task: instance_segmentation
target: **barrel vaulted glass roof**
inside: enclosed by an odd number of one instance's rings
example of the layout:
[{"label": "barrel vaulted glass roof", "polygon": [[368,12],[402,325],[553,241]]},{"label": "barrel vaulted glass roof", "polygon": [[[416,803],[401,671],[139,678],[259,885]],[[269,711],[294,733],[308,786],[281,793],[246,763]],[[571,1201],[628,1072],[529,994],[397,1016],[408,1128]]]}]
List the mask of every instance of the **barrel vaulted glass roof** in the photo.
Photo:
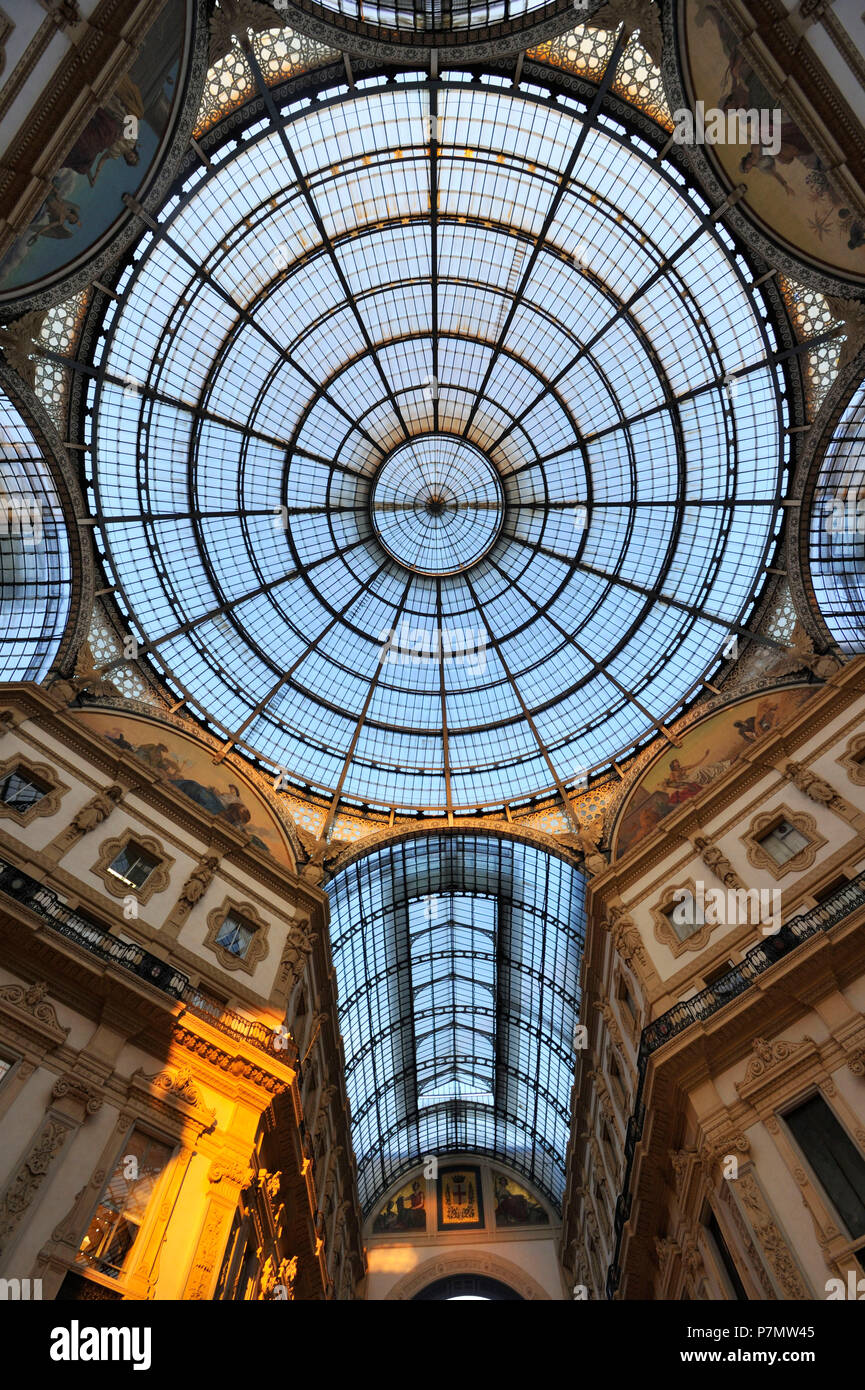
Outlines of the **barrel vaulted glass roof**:
[{"label": "barrel vaulted glass roof", "polygon": [[425,1155],[473,1151],[496,1155],[529,1176],[557,1206],[562,1202],[573,1074],[573,1036],[579,1008],[579,972],[584,939],[584,876],[563,861],[523,843],[491,836],[447,834],[402,840],[345,867],[330,883],[331,935],[361,1204],[368,1212],[391,1182]]},{"label": "barrel vaulted glass roof", "polygon": [[4,681],[40,681],[47,674],[58,651],[70,611],[71,591],[71,555],[62,507],[47,464],[36,438],[13,402],[0,391],[0,678]]},{"label": "barrel vaulted glass roof", "polygon": [[848,655],[865,651],[865,386],[864,382],[855,392],[840,420],[820,469],[813,505],[810,511],[810,572],[818,605],[833,637]]},{"label": "barrel vaulted glass roof", "polygon": [[747,267],[707,206],[651,148],[603,111],[604,83],[593,104],[487,76],[373,78],[278,107],[262,82],[263,113],[199,166],[143,236],[108,312],[90,392],[96,460],[91,498],[107,565],[133,628],[180,698],[234,744],[337,803],[469,811],[562,790],[651,735],[691,697],[753,602],[779,522],[787,409],[773,331]]}]

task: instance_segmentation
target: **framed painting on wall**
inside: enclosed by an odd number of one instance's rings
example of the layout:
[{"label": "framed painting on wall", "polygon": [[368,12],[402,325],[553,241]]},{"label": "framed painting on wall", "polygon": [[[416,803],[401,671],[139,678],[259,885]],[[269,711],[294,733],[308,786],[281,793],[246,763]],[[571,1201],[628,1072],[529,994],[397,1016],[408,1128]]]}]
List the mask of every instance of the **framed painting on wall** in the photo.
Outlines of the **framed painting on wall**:
[{"label": "framed painting on wall", "polygon": [[460,1229],[464,1230],[483,1229],[484,1223],[480,1168],[472,1164],[439,1169],[437,1181],[437,1211],[439,1231]]}]

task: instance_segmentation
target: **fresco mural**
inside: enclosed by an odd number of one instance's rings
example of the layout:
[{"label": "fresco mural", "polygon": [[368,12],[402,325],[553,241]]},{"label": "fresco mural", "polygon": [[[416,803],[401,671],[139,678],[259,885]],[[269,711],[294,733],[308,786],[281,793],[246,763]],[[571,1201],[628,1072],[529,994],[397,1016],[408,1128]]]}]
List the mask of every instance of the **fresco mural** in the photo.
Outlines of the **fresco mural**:
[{"label": "fresco mural", "polygon": [[[777,153],[764,153],[760,142],[749,148],[739,144],[706,145],[705,152],[718,161],[733,185],[744,182],[748,188],[743,203],[769,233],[796,254],[803,255],[828,271],[865,279],[865,217],[850,201],[796,122],[781,108],[780,135],[769,148],[777,147]],[[684,60],[694,99],[725,112],[745,108],[775,110],[778,105],[742,53],[735,33],[717,4],[698,0],[684,7]]]},{"label": "fresco mural", "polygon": [[422,1176],[416,1176],[408,1181],[382,1208],[373,1222],[373,1234],[382,1234],[426,1231],[425,1181]]},{"label": "fresco mural", "polygon": [[529,1191],[510,1176],[500,1172],[493,1170],[493,1179],[495,1198],[495,1218],[497,1227],[504,1227],[530,1225],[549,1225],[549,1217],[544,1207]]},{"label": "fresco mural", "polygon": [[121,195],[142,192],[176,116],[189,39],[187,20],[188,0],[167,0],[144,40],[142,50],[110,98],[99,108],[66,155],[29,227],[12,245],[0,263],[0,298],[17,297],[68,271],[91,252],[119,218],[127,216]]},{"label": "fresco mural", "polygon": [[668,749],[646,770],[626,801],[620,816],[614,843],[614,855],[621,856],[639,839],[652,831],[658,823],[684,803],[697,796],[717,778],[723,775],[746,749],[786,722],[819,687],[813,685],[786,687],[767,691],[726,707],[698,723],[684,735],[681,747]]},{"label": "fresco mural", "polygon": [[283,864],[291,864],[286,838],[276,818],[258,792],[242,779],[234,766],[213,763],[211,751],[193,739],[159,721],[105,710],[82,710],[76,714],[82,722],[125,752],[132,754],[167,778],[171,785],[209,812],[248,834],[253,843]]}]

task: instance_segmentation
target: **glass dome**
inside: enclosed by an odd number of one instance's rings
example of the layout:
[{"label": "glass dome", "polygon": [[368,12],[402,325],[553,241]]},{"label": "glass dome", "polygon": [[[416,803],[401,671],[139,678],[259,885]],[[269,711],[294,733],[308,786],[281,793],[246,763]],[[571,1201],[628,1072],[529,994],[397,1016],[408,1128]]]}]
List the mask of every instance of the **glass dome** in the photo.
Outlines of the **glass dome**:
[{"label": "glass dome", "polygon": [[91,500],[109,571],[135,630],[179,697],[225,737],[303,787],[357,804],[469,812],[567,788],[654,734],[696,691],[755,597],[780,521],[787,409],[772,329],[747,267],[707,207],[645,142],[574,97],[449,73],[369,79],[255,118],[198,168],[144,236],[108,310],[91,390],[96,464]]}]

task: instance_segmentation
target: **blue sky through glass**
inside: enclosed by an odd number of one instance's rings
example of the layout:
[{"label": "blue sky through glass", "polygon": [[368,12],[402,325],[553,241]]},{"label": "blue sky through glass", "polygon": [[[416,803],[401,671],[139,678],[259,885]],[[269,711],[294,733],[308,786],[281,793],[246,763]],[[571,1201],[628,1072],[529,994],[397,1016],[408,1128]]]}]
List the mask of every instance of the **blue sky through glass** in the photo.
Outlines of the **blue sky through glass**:
[{"label": "blue sky through glass", "polygon": [[[283,131],[263,120],[194,175],[142,243],[109,317],[96,405],[96,505],[110,567],[150,653],[191,705],[230,739],[312,789],[398,810],[491,807],[569,785],[640,741],[695,691],[758,587],[776,525],[782,450],[778,368],[770,363],[763,305],[703,207],[615,129],[592,128],[560,197],[562,174],[582,128],[582,105],[444,77],[437,91],[437,140],[431,141],[429,83],[365,79],[353,93],[286,108]],[[426,437],[442,449],[484,456],[462,499],[500,492],[500,528],[485,549],[480,506],[426,519],[440,539],[434,565],[423,546],[387,549],[372,486],[391,460]],[[382,634],[396,629],[429,635],[401,659],[383,661]],[[299,187],[286,160],[289,148],[306,181]],[[462,648],[436,633],[470,634]]]}]

